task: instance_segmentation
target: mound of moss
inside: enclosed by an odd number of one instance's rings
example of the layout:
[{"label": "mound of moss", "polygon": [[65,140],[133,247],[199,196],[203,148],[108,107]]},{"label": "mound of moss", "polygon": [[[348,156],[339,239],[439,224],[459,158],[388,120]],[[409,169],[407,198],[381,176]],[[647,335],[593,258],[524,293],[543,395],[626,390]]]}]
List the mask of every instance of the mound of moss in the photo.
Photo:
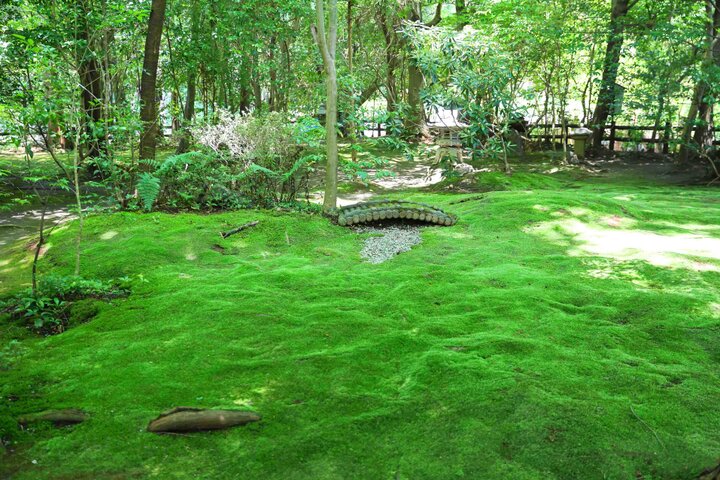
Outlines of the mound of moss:
[{"label": "mound of moss", "polygon": [[[26,413],[76,407],[91,414],[91,420],[64,430],[13,431],[10,447],[18,452],[1,458],[0,475],[21,479],[68,478],[196,478],[235,479],[444,478],[600,479],[604,478],[689,479],[716,462],[720,446],[720,418],[712,406],[720,404],[720,262],[710,247],[675,264],[662,264],[656,255],[678,256],[656,244],[645,258],[584,236],[588,231],[617,241],[651,233],[665,239],[687,234],[711,246],[720,240],[718,190],[595,184],[576,189],[544,188],[494,192],[481,196],[420,194],[398,197],[431,204],[459,215],[453,227],[423,230],[421,245],[381,266],[361,262],[362,237],[319,216],[252,211],[210,215],[118,214],[88,217],[85,226],[82,275],[92,279],[130,278],[133,294],[103,306],[92,320],[50,338],[28,338],[0,376],[0,410],[4,426]],[[260,411],[264,421],[224,432],[159,437],[145,432],[145,425],[160,412],[175,405]],[[55,234],[40,271],[66,275],[73,271],[75,225]],[[258,226],[223,240],[218,233],[257,219]]]}]

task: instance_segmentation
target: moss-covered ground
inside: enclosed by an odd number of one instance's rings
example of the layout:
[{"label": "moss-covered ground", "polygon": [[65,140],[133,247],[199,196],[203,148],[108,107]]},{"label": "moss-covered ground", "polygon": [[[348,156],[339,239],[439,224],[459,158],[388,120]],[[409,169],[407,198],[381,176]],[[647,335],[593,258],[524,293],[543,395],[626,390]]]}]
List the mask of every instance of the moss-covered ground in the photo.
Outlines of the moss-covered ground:
[{"label": "moss-covered ground", "polygon": [[[459,216],[455,227],[424,229],[422,244],[382,265],[362,264],[359,254],[364,237],[318,216],[295,213],[245,211],[209,215],[121,213],[88,217],[82,246],[83,276],[90,278],[133,277],[133,294],[103,305],[95,318],[54,337],[33,338],[4,322],[4,347],[0,375],[0,415],[13,452],[0,457],[0,475],[17,479],[196,478],[229,479],[691,479],[720,458],[720,197],[717,189],[595,181],[583,183],[526,173],[500,191],[481,194],[399,193],[399,197],[431,203]],[[147,422],[174,405],[251,409],[263,415],[262,422],[222,432],[167,436],[146,433]],[[82,408],[92,415],[86,423],[63,429],[15,430],[13,418],[25,413],[61,407]],[[75,224],[54,233],[41,271],[68,274],[73,271]],[[223,241],[218,232],[257,219],[260,225]],[[1,275],[12,275],[24,253],[20,249],[0,266]]]}]

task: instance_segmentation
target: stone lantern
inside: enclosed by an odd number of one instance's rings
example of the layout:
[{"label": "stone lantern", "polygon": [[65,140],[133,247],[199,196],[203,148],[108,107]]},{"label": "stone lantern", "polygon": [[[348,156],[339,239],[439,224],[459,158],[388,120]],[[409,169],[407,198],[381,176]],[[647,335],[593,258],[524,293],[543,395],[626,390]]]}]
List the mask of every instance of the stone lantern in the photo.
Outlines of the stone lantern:
[{"label": "stone lantern", "polygon": [[579,159],[584,159],[587,144],[590,140],[592,138],[593,132],[589,129],[583,127],[572,130],[568,135],[568,138],[573,140],[574,144],[574,149],[575,153]]}]

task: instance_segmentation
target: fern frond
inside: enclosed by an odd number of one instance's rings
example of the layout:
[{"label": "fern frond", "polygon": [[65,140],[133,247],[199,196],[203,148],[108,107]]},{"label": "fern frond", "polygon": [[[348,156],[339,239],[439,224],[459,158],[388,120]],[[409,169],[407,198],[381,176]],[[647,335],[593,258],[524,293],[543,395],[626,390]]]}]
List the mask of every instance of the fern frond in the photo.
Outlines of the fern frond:
[{"label": "fern frond", "polygon": [[248,167],[248,171],[255,173],[263,173],[271,177],[276,177],[280,175],[276,172],[265,167],[263,167],[254,163],[251,163]]},{"label": "fern frond", "polygon": [[161,162],[155,159],[139,159],[138,162],[140,164],[146,165],[150,167],[154,170],[156,170],[160,167],[161,163]]},{"label": "fern frond", "polygon": [[138,194],[146,211],[150,211],[158,196],[160,191],[160,179],[152,174],[146,172],[141,174],[138,181],[137,188]]}]

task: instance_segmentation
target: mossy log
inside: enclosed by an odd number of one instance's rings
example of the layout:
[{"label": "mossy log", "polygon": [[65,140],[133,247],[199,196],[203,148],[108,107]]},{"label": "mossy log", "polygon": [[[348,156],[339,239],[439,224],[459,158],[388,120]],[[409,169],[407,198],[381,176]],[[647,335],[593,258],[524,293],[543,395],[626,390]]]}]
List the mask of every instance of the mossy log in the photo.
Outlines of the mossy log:
[{"label": "mossy log", "polygon": [[243,425],[261,420],[261,416],[253,412],[233,410],[224,410],[202,409],[190,407],[177,407],[162,413],[148,424],[147,431],[154,433],[180,433],[204,431],[224,429]]},{"label": "mossy log", "polygon": [[28,424],[42,422],[50,422],[57,427],[62,427],[81,423],[87,419],[87,415],[84,411],[77,409],[62,409],[60,410],[49,410],[23,416],[18,419],[18,423],[22,426],[27,426]]}]

